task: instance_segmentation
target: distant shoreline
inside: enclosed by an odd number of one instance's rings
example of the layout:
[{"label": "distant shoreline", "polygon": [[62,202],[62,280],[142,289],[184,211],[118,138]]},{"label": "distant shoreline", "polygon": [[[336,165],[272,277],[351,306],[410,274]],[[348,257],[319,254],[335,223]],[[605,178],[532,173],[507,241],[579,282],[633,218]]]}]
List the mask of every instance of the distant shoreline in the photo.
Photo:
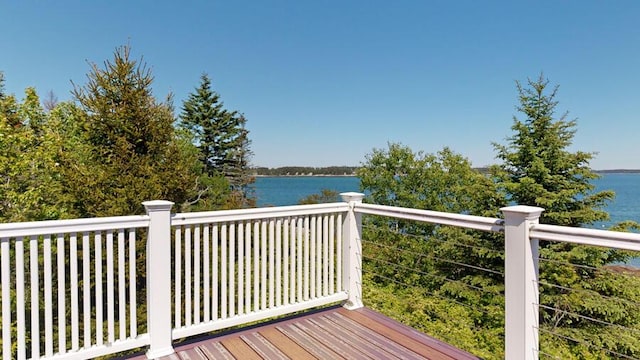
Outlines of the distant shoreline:
[{"label": "distant shoreline", "polygon": [[253,175],[256,177],[280,177],[285,178],[289,177],[293,178],[308,177],[355,177],[358,175],[354,174],[345,174],[341,175],[327,174],[303,174],[299,175]]},{"label": "distant shoreline", "polygon": [[[350,174],[321,174],[306,173],[302,174],[281,174],[283,175],[256,174],[253,176],[258,177],[282,177],[284,178],[289,177],[293,178],[306,177],[354,177],[358,176],[354,173]],[[607,170],[592,170],[596,173],[601,174],[636,174],[640,173],[640,169],[609,169]],[[486,168],[475,168],[485,173],[488,169]]]}]

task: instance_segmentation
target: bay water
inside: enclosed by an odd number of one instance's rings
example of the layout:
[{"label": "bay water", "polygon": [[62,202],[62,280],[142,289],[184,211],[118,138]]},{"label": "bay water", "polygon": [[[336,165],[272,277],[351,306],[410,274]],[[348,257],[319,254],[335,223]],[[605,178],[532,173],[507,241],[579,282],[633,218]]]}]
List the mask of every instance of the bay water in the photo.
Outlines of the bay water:
[{"label": "bay water", "polygon": [[[359,191],[359,178],[351,176],[293,176],[289,177],[256,177],[255,190],[257,201],[257,206],[277,206],[294,205],[307,196],[320,193],[324,189],[334,190],[338,192]],[[607,228],[616,223],[627,220],[633,220],[640,223],[640,173],[606,173],[593,182],[597,191],[612,190],[616,193],[616,197],[605,209],[611,216],[609,221],[593,224],[598,228]]]}]

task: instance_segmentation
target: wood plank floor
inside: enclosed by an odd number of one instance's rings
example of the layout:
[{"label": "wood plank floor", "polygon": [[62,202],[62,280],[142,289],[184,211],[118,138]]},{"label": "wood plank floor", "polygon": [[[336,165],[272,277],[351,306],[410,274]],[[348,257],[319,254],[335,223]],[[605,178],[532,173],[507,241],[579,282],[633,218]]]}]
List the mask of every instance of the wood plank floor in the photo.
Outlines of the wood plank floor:
[{"label": "wood plank floor", "polygon": [[[341,307],[334,307],[285,320],[192,342],[186,345],[177,346],[175,354],[162,358],[162,360],[240,359],[404,359],[432,359],[436,360],[465,359],[479,359],[474,356],[445,343],[441,342],[367,308],[349,311]],[[144,358],[139,356],[136,360]]]}]

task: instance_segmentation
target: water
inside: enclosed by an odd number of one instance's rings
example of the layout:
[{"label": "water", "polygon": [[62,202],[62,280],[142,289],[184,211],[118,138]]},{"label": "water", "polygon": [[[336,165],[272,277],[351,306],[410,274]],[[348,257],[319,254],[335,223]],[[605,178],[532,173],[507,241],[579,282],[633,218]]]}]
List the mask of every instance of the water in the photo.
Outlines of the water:
[{"label": "water", "polygon": [[[320,193],[323,188],[340,192],[359,191],[359,181],[358,177],[341,176],[337,177],[329,176],[314,177],[310,176],[302,176],[298,177],[257,177],[255,185],[258,206],[274,206],[295,205],[303,198],[313,194]],[[632,220],[640,222],[640,173],[614,173],[612,174],[603,174],[601,178],[593,182],[597,190],[612,190],[616,193],[616,197],[605,210],[609,212],[611,217],[609,221],[595,224],[594,227],[601,228],[607,228],[616,223],[626,220]]]},{"label": "water", "polygon": [[596,224],[596,227],[607,228],[617,223],[627,220],[633,220],[640,223],[640,173],[613,173],[611,174],[605,174],[599,179],[593,182],[598,190],[613,190],[616,195],[615,199],[606,209],[610,215],[609,221]]},{"label": "water", "polygon": [[276,206],[295,205],[302,199],[310,195],[320,193],[322,189],[327,189],[339,192],[359,191],[359,178],[350,176],[298,176],[294,177],[256,177],[255,189],[257,200],[257,206]]}]

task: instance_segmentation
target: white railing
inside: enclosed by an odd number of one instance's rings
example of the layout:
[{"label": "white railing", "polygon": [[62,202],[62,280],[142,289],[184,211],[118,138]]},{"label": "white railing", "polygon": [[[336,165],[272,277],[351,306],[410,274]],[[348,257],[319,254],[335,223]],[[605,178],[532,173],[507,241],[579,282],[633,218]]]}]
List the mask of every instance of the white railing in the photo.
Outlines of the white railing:
[{"label": "white railing", "polygon": [[172,218],[173,242],[173,338],[175,339],[251,322],[345,300],[348,296],[342,283],[343,254],[343,239],[342,228],[348,208],[346,203],[329,204],[177,214]]},{"label": "white railing", "polygon": [[136,296],[136,229],[148,227],[148,216],[129,216],[108,218],[0,224],[2,291],[2,358],[79,358],[93,357],[148,345],[148,336],[139,333],[136,312],[139,302]]},{"label": "white railing", "polygon": [[[507,359],[536,359],[538,355],[538,239],[579,243],[623,249],[640,250],[640,235],[596,230],[578,229],[537,224],[542,209],[523,206],[503,208],[504,219],[445,213],[361,203],[363,194],[345,193],[341,203],[179,214],[170,214],[172,203],[165,201],[146,202],[147,215],[137,216],[8,224],[0,224],[0,267],[2,286],[2,358],[81,359],[111,354],[149,345],[147,356],[153,358],[173,353],[173,340],[338,302],[349,308],[362,307],[362,215],[366,214],[494,232],[505,232],[505,355]],[[136,242],[146,241],[146,267],[136,263]],[[146,319],[137,319],[137,311],[144,302],[147,308]],[[135,283],[142,273],[146,283]]]}]

